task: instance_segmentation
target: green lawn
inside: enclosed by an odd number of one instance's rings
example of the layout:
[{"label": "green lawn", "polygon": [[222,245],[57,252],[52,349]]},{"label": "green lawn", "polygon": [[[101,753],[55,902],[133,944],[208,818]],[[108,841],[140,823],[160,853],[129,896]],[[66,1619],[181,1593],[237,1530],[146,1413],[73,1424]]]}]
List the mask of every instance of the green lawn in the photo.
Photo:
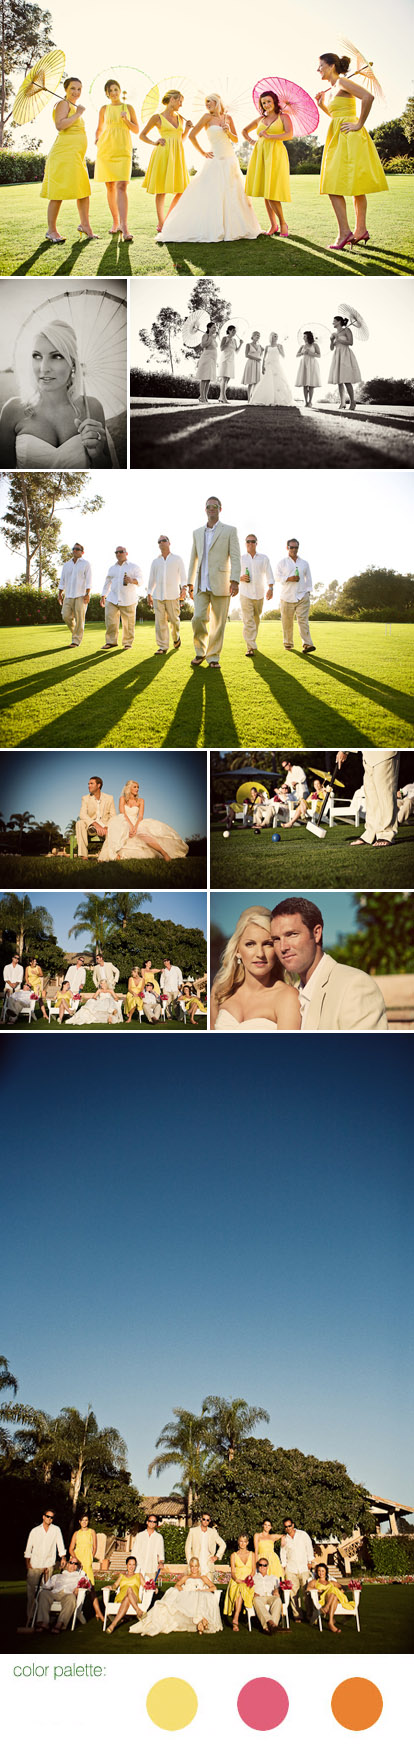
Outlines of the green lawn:
[{"label": "green lawn", "polygon": [[410,429],[393,428],[387,418],[377,423],[365,416],[362,404],[351,418],[346,411],[338,418],[320,408],[306,411],[298,406],[282,409],[276,422],[273,408],[251,406],[244,402],[229,401],[222,408],[215,402],[201,407],[195,391],[195,403],[179,407],[170,402],[154,409],[146,401],[133,411],[131,417],[131,466],[197,468],[214,463],[228,467],[251,468],[253,454],[255,468],[281,466],[285,468],[355,468],[362,469],[411,467],[414,460],[414,439]]},{"label": "green lawn", "polygon": [[97,624],[88,626],[80,649],[70,650],[65,626],[27,627],[0,630],[0,650],[3,679],[0,701],[2,720],[0,743],[8,747],[180,746],[247,747],[318,745],[322,747],[374,745],[409,746],[413,743],[414,703],[413,626],[394,623],[388,636],[382,623],[313,622],[317,653],[309,657],[283,651],[280,621],[264,622],[259,632],[259,652],[254,660],[246,660],[240,622],[227,624],[221,671],[190,667],[193,645],[190,621],[182,622],[182,650],[160,663],[154,652],[153,627],[139,626],[131,652],[102,653],[102,627]]},{"label": "green lawn", "polygon": [[[59,225],[67,240],[64,247],[52,247],[45,242],[46,202],[40,199],[40,184],[1,187],[2,235],[0,273],[11,276],[71,276],[182,275],[315,276],[319,274],[342,277],[395,275],[410,276],[414,269],[411,216],[414,177],[391,175],[389,179],[390,194],[376,195],[369,204],[369,226],[372,240],[367,246],[335,255],[328,247],[335,237],[335,222],[329,200],[318,195],[318,176],[292,176],[292,203],[288,214],[290,235],[286,243],[263,236],[254,242],[211,245],[184,244],[159,247],[155,241],[155,202],[142,191],[142,179],[133,180],[130,195],[130,221],[135,240],[131,245],[109,237],[110,219],[103,188],[93,189],[91,215],[100,239],[89,243],[77,236],[78,217],[74,201],[63,206]],[[269,225],[263,201],[254,201],[258,218],[264,229]]]},{"label": "green lawn", "polygon": [[243,1624],[237,1636],[226,1623],[222,1633],[202,1638],[194,1634],[141,1639],[129,1633],[129,1620],[109,1638],[96,1620],[59,1636],[18,1634],[18,1628],[25,1618],[25,1583],[3,1583],[0,1593],[1,1649],[19,1659],[49,1655],[112,1656],[117,1653],[174,1654],[205,1654],[215,1656],[220,1653],[289,1656],[300,1654],[331,1655],[382,1653],[393,1654],[410,1652],[413,1642],[414,1588],[390,1587],[368,1587],[363,1590],[361,1601],[361,1630],[359,1635],[352,1620],[341,1618],[341,1632],[337,1636],[303,1625],[291,1624],[290,1629],[274,1636],[266,1636],[255,1622],[251,1635]]},{"label": "green lawn", "polygon": [[385,888],[412,889],[414,858],[414,825],[401,826],[395,847],[377,851],[365,845],[357,850],[349,845],[352,838],[362,833],[362,826],[356,831],[352,826],[339,824],[327,829],[324,842],[311,835],[303,825],[287,831],[275,824],[275,830],[281,837],[279,844],[272,843],[272,829],[267,829],[256,837],[251,829],[232,830],[229,840],[223,839],[223,826],[213,824],[211,836],[211,888],[270,889],[275,879],[280,889],[345,888]]},{"label": "green lawn", "polygon": [[101,866],[97,858],[91,857],[87,860],[77,858],[2,854],[0,860],[2,883],[6,888],[55,889],[74,888],[84,890],[91,889],[96,890],[97,884],[116,889],[136,889],[139,878],[139,888],[152,889],[205,889],[207,869],[205,856],[191,853],[186,859],[174,859],[168,864],[161,859],[110,861]]},{"label": "green lawn", "polygon": [[[169,1033],[174,1030],[179,1030],[186,1033],[192,1033],[207,1028],[207,1016],[197,1019],[194,1025],[188,1020],[185,1026],[181,1020],[168,1019],[165,1024],[161,1020],[155,1024],[149,1024],[144,1017],[141,1025],[137,1017],[133,1017],[131,1024],[115,1025],[107,1025],[95,1024],[87,1026],[84,1031],[71,1030],[67,1033],[90,1033],[97,1030],[107,1033],[110,1029],[112,1033],[141,1034],[148,1032]],[[29,1024],[27,1019],[21,1018],[12,1026],[5,1025],[0,1031],[0,1036],[18,1031],[37,1033],[41,1030],[60,1034],[64,1033],[66,1027],[65,1020],[60,1026],[56,1019],[52,1019],[50,1026],[47,1020],[40,1016]]]}]

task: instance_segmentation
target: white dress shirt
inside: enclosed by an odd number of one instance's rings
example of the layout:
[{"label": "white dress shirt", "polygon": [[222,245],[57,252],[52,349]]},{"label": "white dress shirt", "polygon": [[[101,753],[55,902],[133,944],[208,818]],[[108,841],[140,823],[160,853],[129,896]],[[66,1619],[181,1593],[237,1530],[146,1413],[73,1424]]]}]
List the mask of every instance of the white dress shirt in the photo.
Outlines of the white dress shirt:
[{"label": "white dress shirt", "polygon": [[159,1562],[165,1563],[164,1538],[158,1530],[150,1534],[146,1528],[135,1536],[131,1552],[136,1558],[138,1571],[143,1574],[152,1577],[157,1573]]},{"label": "white dress shirt", "polygon": [[58,1556],[66,1555],[64,1542],[60,1528],[53,1521],[46,1531],[42,1523],[29,1532],[24,1555],[31,1563],[32,1567],[39,1570],[54,1565]]},{"label": "white dress shirt", "polygon": [[305,1531],[296,1529],[293,1538],[287,1535],[284,1547],[281,1551],[281,1559],[287,1574],[302,1574],[310,1575],[308,1566],[314,1558],[313,1544],[309,1536]]},{"label": "white dress shirt", "polygon": [[274,578],[268,555],[256,551],[253,558],[246,552],[242,555],[241,564],[241,573],[248,571],[251,577],[250,583],[240,581],[239,595],[255,599],[263,599],[267,588],[274,585]]},{"label": "white dress shirt", "polygon": [[171,551],[165,559],[161,555],[152,561],[150,571],[148,587],[148,593],[154,598],[161,601],[178,597],[181,589],[186,588],[187,582],[186,573],[183,558]]},{"label": "white dress shirt", "polygon": [[312,591],[312,579],[309,565],[306,559],[298,557],[295,562],[288,556],[277,564],[276,575],[280,585],[280,599],[284,601],[297,601]]},{"label": "white dress shirt", "polygon": [[23,979],[23,968],[21,964],[14,965],[11,963],[4,967],[3,976],[4,984],[11,983],[14,988],[18,988],[21,986]]},{"label": "white dress shirt", "polygon": [[199,587],[199,591],[210,591],[208,561],[209,551],[213,537],[216,531],[216,527],[219,523],[212,527],[206,526],[204,533],[204,540],[203,553],[200,576]]},{"label": "white dress shirt", "polygon": [[52,1575],[45,1584],[46,1590],[51,1591],[67,1593],[73,1593],[77,1587],[81,1579],[85,1578],[83,1569],[80,1567],[75,1570],[69,1569],[64,1569],[59,1573]]},{"label": "white dress shirt", "polygon": [[83,557],[78,559],[76,563],[71,559],[67,560],[62,566],[60,587],[66,598],[73,598],[84,596],[86,592],[90,590],[92,578],[91,564]]},{"label": "white dress shirt", "polygon": [[285,776],[285,784],[298,800],[308,795],[309,790],[305,771],[300,765],[293,765],[291,770]]},{"label": "white dress shirt", "polygon": [[[404,785],[400,790],[401,793],[404,798],[414,798],[414,783],[412,782]],[[6,969],[4,973],[6,976]]]},{"label": "white dress shirt", "polygon": [[79,966],[73,964],[68,967],[65,978],[69,985],[73,996],[76,997],[84,986],[86,979],[86,970],[83,966]]},{"label": "white dress shirt", "polygon": [[298,990],[300,1008],[302,1021],[301,1026],[303,1028],[306,1014],[312,997],[319,980],[322,979],[324,967],[324,954],[323,952],[319,963],[304,986],[299,985]]},{"label": "white dress shirt", "polygon": [[183,984],[183,978],[182,973],[179,967],[172,965],[169,970],[163,969],[160,978],[160,986],[164,994],[178,994],[180,988]]},{"label": "white dress shirt", "polygon": [[[138,593],[138,587],[143,581],[142,571],[138,566],[128,559],[122,564],[116,563],[110,567],[102,591],[102,597],[107,598],[109,602],[119,606],[129,606],[137,603]],[[124,577],[127,573],[129,579],[124,586]]]},{"label": "white dress shirt", "polygon": [[274,1591],[278,1584],[275,1576],[268,1574],[264,1577],[260,1572],[256,1571],[254,1578],[254,1593],[259,1597],[270,1596]]}]

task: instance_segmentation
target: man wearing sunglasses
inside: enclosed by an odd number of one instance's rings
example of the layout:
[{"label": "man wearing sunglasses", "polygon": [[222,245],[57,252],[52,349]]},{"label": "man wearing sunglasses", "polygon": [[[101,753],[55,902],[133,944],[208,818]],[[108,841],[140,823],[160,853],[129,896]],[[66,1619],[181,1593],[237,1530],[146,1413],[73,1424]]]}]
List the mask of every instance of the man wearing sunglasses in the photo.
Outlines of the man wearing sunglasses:
[{"label": "man wearing sunglasses", "polygon": [[66,1552],[61,1530],[55,1523],[53,1509],[46,1507],[41,1524],[33,1528],[29,1533],[25,1550],[27,1581],[27,1625],[30,1626],[36,1595],[39,1585],[50,1578],[58,1558],[65,1559]]}]

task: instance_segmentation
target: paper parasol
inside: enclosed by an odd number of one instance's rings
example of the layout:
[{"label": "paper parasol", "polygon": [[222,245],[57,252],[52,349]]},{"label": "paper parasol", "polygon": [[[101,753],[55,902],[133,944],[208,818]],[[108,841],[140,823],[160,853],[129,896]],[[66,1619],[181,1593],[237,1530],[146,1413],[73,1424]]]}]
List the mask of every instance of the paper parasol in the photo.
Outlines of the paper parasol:
[{"label": "paper parasol", "polygon": [[257,781],[247,781],[241,784],[237,791],[236,796],[237,802],[239,806],[245,802],[250,800],[252,787],[257,789],[258,793],[263,794],[269,799],[269,793],[268,789],[258,778]]},{"label": "paper parasol", "polygon": [[236,327],[237,337],[244,340],[251,331],[250,323],[244,315],[232,314],[230,319],[222,323],[221,336],[222,338],[226,329],[232,325]]},{"label": "paper parasol", "polygon": [[126,300],[115,293],[93,288],[73,288],[50,296],[34,310],[22,325],[15,348],[14,366],[19,369],[19,348],[23,337],[27,363],[30,358],[30,349],[35,335],[42,332],[42,320],[46,323],[57,320],[69,324],[75,334],[83,394],[86,406],[88,396],[99,398],[107,419],[125,410],[127,396],[126,385]]},{"label": "paper parasol", "polygon": [[345,784],[336,777],[334,777],[328,772],[312,766],[309,766],[310,772],[321,778],[327,784],[339,786],[344,788]]},{"label": "paper parasol", "polygon": [[147,93],[141,106],[141,118],[143,125],[146,125],[152,114],[161,112],[163,105],[163,98],[169,90],[178,90],[183,96],[183,109],[185,105],[186,118],[196,121],[202,113],[205,106],[205,100],[203,94],[193,80],[181,74],[173,76],[169,75],[155,83]]},{"label": "paper parasol", "polygon": [[311,319],[298,329],[297,338],[299,345],[304,343],[305,332],[311,331],[316,342],[319,346],[321,351],[325,352],[329,349],[330,335],[331,330],[323,324],[318,321],[314,322]]},{"label": "paper parasol", "polygon": [[26,76],[16,96],[12,111],[14,121],[19,125],[33,121],[49,101],[50,96],[54,96],[61,81],[65,65],[65,54],[62,50],[54,49],[40,59]]},{"label": "paper parasol", "polygon": [[148,89],[150,75],[143,69],[122,64],[117,65],[113,64],[105,67],[94,77],[89,88],[89,94],[93,99],[94,104],[98,109],[106,100],[104,88],[106,82],[112,79],[118,83],[121,89],[121,97],[123,101],[130,101],[138,110],[144,94]]},{"label": "paper parasol", "polygon": [[355,69],[351,69],[348,76],[353,78],[355,73],[362,78],[372,95],[384,102],[384,93],[380,83],[373,71],[373,63],[367,60],[367,58],[350,40],[343,37],[341,40],[344,46],[356,60],[356,65]]},{"label": "paper parasol", "polygon": [[355,327],[358,331],[358,336],[360,340],[365,341],[369,339],[369,330],[364,320],[355,307],[345,303],[338,304],[338,313],[347,319],[350,325]]},{"label": "paper parasol", "polygon": [[258,110],[261,95],[266,91],[270,91],[277,96],[282,111],[286,111],[292,123],[293,137],[307,136],[316,131],[319,123],[319,111],[313,99],[305,90],[286,78],[272,75],[257,82],[253,90],[253,100]]},{"label": "paper parasol", "polygon": [[197,346],[204,335],[206,331],[210,318],[208,310],[202,307],[184,320],[181,332],[180,337],[184,345],[191,347]]}]

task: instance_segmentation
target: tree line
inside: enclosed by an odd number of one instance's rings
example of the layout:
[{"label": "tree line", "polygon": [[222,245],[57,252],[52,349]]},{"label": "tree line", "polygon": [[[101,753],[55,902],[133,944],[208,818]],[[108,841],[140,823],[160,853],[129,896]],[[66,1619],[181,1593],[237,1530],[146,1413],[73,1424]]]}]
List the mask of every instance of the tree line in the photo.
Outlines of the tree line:
[{"label": "tree line", "polygon": [[[153,902],[150,892],[120,891],[103,895],[89,893],[77,905],[69,935],[76,938],[87,933],[91,954],[98,950],[113,957],[120,972],[120,991],[136,963],[140,965],[149,958],[153,959],[155,973],[166,957],[178,963],[184,975],[204,974],[206,963],[206,942],[201,929],[185,927],[172,921],[156,919],[150,912],[141,913],[142,906]],[[0,899],[0,967],[4,967],[12,949],[16,950],[25,964],[35,953],[39,958],[43,971],[50,975],[63,972],[69,957],[58,944],[52,916],[43,905],[33,905],[29,896],[11,892]],[[92,981],[89,989],[87,980],[86,991],[93,991]]]}]

